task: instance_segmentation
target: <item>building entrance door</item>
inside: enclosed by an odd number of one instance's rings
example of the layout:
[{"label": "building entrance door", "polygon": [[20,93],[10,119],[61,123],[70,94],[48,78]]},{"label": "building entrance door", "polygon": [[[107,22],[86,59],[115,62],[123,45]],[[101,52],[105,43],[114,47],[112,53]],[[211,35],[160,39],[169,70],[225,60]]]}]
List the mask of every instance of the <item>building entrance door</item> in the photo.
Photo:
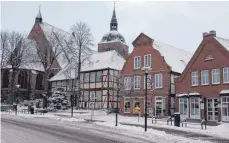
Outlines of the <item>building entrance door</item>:
[{"label": "building entrance door", "polygon": [[188,98],[181,98],[179,99],[180,103],[179,101],[180,116],[183,118],[188,118]]},{"label": "building entrance door", "polygon": [[218,103],[216,98],[212,99],[207,99],[207,119],[210,121],[218,121],[218,106],[217,108]]},{"label": "building entrance door", "polygon": [[155,97],[156,101],[155,99],[156,113],[155,111],[156,115],[157,116],[162,116],[163,114],[163,97],[159,96]]}]

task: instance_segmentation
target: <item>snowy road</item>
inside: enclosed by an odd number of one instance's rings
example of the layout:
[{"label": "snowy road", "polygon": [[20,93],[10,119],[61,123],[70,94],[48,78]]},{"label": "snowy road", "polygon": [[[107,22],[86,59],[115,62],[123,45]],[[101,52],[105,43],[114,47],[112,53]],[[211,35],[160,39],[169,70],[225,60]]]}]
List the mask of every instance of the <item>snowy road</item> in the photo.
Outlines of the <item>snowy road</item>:
[{"label": "snowy road", "polygon": [[[148,142],[145,140],[140,140],[132,138],[133,137],[129,138],[128,136],[122,137],[119,133],[119,135],[111,133],[109,134],[105,134],[100,131],[97,134],[95,129],[84,127],[82,130],[82,125],[80,124],[84,124],[86,123],[81,123],[77,126],[73,128],[56,125],[53,122],[48,124],[29,122],[21,120],[7,119],[2,118],[2,123],[1,121],[2,129],[2,143],[57,143],[110,143],[131,142]],[[51,121],[46,120],[48,121],[46,123]],[[42,119],[45,120],[47,119]]]},{"label": "snowy road", "polygon": [[93,123],[89,123],[84,120],[79,120],[74,118],[70,118],[54,116],[50,116],[45,117],[32,115],[28,116],[18,116],[6,114],[1,114],[1,125],[2,123],[1,132],[1,142],[4,143],[168,143],[211,143],[202,139],[190,138],[168,134],[163,131],[161,131],[150,129],[146,132],[143,131],[143,128],[139,127],[127,126],[119,124],[119,127],[112,127],[110,123],[106,122],[109,126],[105,125],[99,122]]}]

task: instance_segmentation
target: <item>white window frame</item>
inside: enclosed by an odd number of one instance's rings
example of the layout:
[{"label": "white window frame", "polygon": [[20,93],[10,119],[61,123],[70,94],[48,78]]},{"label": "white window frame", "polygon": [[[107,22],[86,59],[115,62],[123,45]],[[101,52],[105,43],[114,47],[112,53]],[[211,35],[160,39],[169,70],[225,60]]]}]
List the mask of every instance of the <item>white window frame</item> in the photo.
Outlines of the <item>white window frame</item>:
[{"label": "white window frame", "polygon": [[[136,99],[134,99],[133,103],[132,107],[133,105],[133,113],[136,114],[134,111],[135,109],[135,103],[139,103],[139,107],[141,110],[141,99],[140,101],[136,101]],[[139,98],[138,97],[138,99],[139,99]]]},{"label": "white window frame", "polygon": [[124,77],[124,90],[131,90],[131,77]]},{"label": "white window frame", "polygon": [[[186,118],[188,118],[189,114],[189,99],[187,98],[179,98],[179,110],[181,117]],[[185,99],[187,103],[186,107],[187,105],[186,110],[186,114],[184,114],[185,110],[185,106],[184,108],[185,104]],[[183,113],[181,113],[181,107],[183,109]]]},{"label": "white window frame", "polygon": [[[189,106],[190,110],[189,108],[190,112],[190,118],[193,119],[200,119],[201,113],[200,105],[201,107],[200,98],[198,97],[192,97],[190,98],[189,99]],[[192,110],[194,109],[196,108],[191,108],[193,103],[195,107],[196,102],[198,105],[198,108],[199,106],[198,110],[196,110],[194,110],[194,114],[192,114]],[[195,99],[199,99],[198,100],[197,103]],[[197,111],[197,113],[200,113],[198,114],[196,114],[196,113],[196,111]]]},{"label": "white window frame", "polygon": [[223,83],[229,83],[229,67],[224,67],[223,70]]},{"label": "white window frame", "polygon": [[[130,113],[131,110],[131,101],[129,97],[124,97],[124,107],[123,105],[124,109],[124,113]],[[128,99],[130,100],[126,101],[130,103],[129,106],[130,104],[129,111],[130,112],[126,112],[125,107],[125,103],[127,98]]]},{"label": "white window frame", "polygon": [[[160,74],[155,74],[155,81],[154,79],[155,83],[155,89],[162,88],[163,88],[163,77],[162,73],[158,73]],[[161,86],[160,84],[161,81]]]},{"label": "white window frame", "polygon": [[[140,89],[141,87],[141,76],[134,76],[134,87],[135,91],[136,89]],[[136,87],[136,85],[139,85],[139,87]]]},{"label": "white window frame", "polygon": [[208,55],[205,59],[206,61],[211,60],[213,60],[213,56],[212,55]]},{"label": "white window frame", "polygon": [[[163,113],[164,107],[163,96],[155,96],[155,106],[154,104],[155,108],[155,117],[157,114],[157,102],[161,102],[162,105],[161,110],[161,116]],[[162,99],[157,99],[157,98],[161,98]]]},{"label": "white window frame", "polygon": [[[147,75],[147,89],[151,89],[151,75]],[[145,79],[145,75],[144,78],[144,90],[145,88],[145,81],[146,83]]]},{"label": "white window frame", "polygon": [[209,85],[209,71],[208,70],[205,70],[201,71],[201,85]]},{"label": "white window frame", "polygon": [[141,65],[141,57],[139,56],[135,56],[134,59],[134,69],[140,69]]},{"label": "white window frame", "polygon": [[147,67],[151,67],[151,62],[152,58],[151,54],[146,54],[148,55],[144,55],[144,66]]},{"label": "white window frame", "polygon": [[[211,73],[212,71],[212,84],[220,84],[220,69],[212,69]],[[215,78],[216,78],[216,79],[215,80]]]},{"label": "white window frame", "polygon": [[[191,82],[192,86],[198,86],[199,85],[198,72],[199,71],[194,71],[192,72],[191,73],[191,80],[192,84]],[[194,81],[195,79],[195,83]]]}]

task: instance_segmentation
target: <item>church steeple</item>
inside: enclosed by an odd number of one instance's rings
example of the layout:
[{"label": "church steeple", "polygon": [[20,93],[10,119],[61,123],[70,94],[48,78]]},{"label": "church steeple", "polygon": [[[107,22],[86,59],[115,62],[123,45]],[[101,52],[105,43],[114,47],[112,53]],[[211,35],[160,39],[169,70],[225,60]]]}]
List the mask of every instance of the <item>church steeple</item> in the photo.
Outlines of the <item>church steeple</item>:
[{"label": "church steeple", "polygon": [[42,16],[40,10],[41,5],[40,7],[39,5],[39,11],[36,17],[35,22],[36,23],[42,23]]},{"label": "church steeple", "polygon": [[115,1],[114,3],[114,8],[112,18],[110,24],[110,31],[115,30],[117,31],[118,29],[118,25],[116,17],[115,8]]}]

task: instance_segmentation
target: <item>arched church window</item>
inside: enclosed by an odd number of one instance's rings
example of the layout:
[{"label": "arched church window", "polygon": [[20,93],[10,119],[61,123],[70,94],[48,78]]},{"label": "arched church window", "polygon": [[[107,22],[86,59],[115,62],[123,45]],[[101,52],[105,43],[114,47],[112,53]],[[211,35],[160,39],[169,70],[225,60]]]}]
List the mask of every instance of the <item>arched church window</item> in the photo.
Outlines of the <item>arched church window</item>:
[{"label": "arched church window", "polygon": [[43,75],[39,73],[36,78],[36,89],[40,90],[43,89]]},{"label": "arched church window", "polygon": [[26,89],[27,87],[28,81],[27,80],[27,76],[28,76],[26,71],[20,71],[19,75],[18,76],[18,83],[20,86],[20,88],[22,88]]},{"label": "arched church window", "polygon": [[9,71],[7,70],[3,72],[3,85],[2,83],[3,87],[4,88],[8,88],[9,82]]}]

